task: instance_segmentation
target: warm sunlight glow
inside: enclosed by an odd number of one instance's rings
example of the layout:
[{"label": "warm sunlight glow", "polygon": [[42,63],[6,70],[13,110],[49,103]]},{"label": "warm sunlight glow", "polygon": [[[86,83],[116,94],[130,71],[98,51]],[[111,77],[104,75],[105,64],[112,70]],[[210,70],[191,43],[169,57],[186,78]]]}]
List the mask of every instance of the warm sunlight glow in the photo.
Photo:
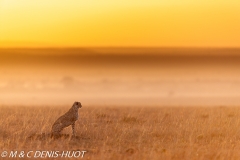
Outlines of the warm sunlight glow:
[{"label": "warm sunlight glow", "polygon": [[176,46],[184,47],[188,46],[209,47],[240,47],[240,2],[236,0],[231,0],[227,1],[223,0],[216,1],[210,0],[150,0],[123,0],[119,1],[105,0],[15,0],[0,0],[0,47],[50,47],[85,46],[163,46],[171,47]]}]

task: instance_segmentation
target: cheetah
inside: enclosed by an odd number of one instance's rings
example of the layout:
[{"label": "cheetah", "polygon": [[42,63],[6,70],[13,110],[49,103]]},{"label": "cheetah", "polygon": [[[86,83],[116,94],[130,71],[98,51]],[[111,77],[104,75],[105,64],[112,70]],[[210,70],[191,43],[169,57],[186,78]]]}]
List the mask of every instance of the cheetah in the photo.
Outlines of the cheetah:
[{"label": "cheetah", "polygon": [[51,132],[53,136],[57,136],[61,134],[59,133],[65,128],[71,125],[72,125],[72,135],[75,136],[75,121],[79,120],[78,119],[78,109],[82,107],[81,103],[79,102],[74,102],[73,106],[70,108],[68,112],[58,118],[55,122],[52,127],[52,132]]}]

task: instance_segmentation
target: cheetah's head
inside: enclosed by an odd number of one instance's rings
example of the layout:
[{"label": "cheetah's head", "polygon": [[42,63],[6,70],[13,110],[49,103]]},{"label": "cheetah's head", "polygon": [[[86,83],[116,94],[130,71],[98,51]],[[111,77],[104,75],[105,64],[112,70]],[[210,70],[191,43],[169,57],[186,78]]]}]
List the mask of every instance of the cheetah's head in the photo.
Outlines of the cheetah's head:
[{"label": "cheetah's head", "polygon": [[77,109],[81,108],[82,106],[80,102],[74,102],[73,107],[75,107]]}]

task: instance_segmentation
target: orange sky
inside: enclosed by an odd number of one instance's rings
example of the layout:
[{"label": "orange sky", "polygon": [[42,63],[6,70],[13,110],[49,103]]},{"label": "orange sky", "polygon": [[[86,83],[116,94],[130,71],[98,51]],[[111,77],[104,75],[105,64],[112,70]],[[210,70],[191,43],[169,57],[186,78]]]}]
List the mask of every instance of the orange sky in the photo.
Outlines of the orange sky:
[{"label": "orange sky", "polygon": [[240,0],[180,0],[121,0],[117,1],[111,0],[0,0],[0,47],[64,47],[77,46],[81,47],[90,46],[147,46],[170,47],[240,47]]}]

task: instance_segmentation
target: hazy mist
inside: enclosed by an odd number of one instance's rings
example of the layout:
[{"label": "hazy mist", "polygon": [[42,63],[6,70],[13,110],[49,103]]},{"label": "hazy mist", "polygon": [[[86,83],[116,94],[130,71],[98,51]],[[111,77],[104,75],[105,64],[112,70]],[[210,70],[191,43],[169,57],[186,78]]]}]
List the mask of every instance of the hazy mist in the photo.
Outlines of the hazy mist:
[{"label": "hazy mist", "polygon": [[23,105],[55,105],[72,103],[72,101],[79,100],[84,104],[91,105],[99,104],[106,105],[172,105],[176,106],[189,105],[236,105],[240,104],[240,54],[240,50],[236,49],[166,49],[116,48],[95,48],[83,49],[0,49],[0,105],[14,105],[18,104]]}]

